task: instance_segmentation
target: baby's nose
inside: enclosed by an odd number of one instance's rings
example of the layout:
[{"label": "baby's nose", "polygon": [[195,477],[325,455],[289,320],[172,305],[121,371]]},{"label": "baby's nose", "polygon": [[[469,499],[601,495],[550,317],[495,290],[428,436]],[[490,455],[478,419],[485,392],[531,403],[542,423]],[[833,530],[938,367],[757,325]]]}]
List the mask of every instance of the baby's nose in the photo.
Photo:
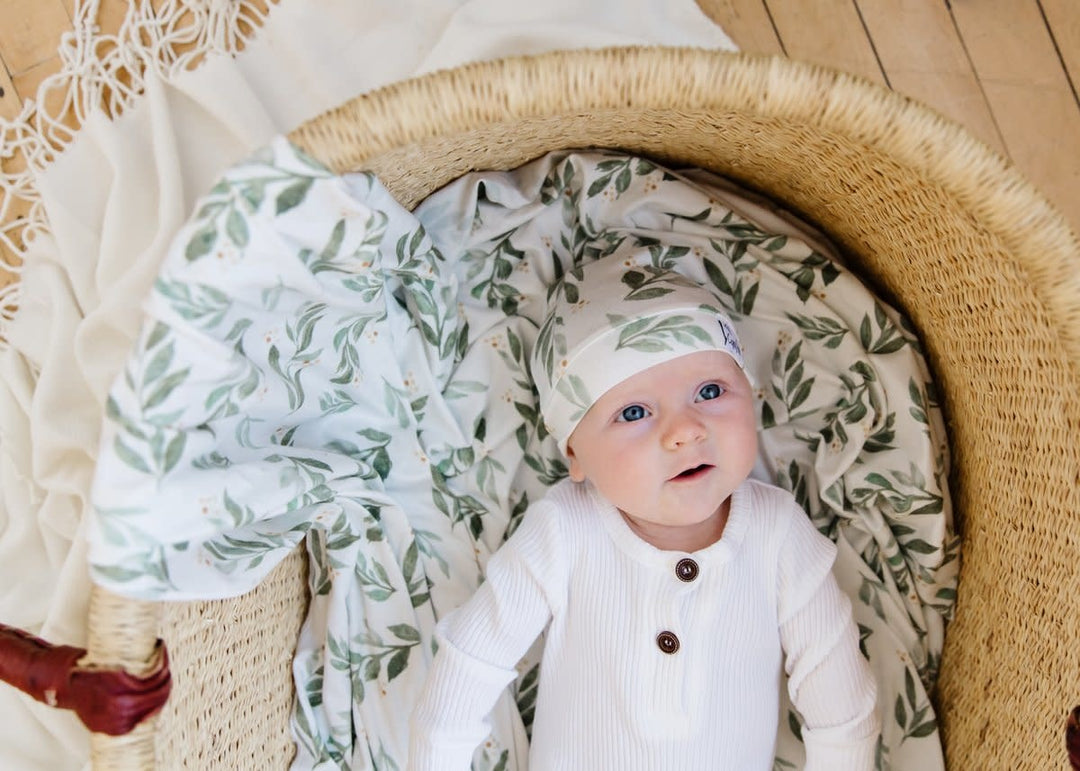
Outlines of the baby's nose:
[{"label": "baby's nose", "polygon": [[663,439],[665,446],[671,449],[675,449],[683,446],[701,441],[705,436],[705,428],[703,423],[691,414],[681,413],[670,418]]}]

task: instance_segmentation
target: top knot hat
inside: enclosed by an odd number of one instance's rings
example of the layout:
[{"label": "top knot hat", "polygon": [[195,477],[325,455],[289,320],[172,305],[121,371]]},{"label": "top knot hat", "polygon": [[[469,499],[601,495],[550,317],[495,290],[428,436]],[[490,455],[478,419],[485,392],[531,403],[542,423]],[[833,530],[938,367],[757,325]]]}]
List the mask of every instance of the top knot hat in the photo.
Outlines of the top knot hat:
[{"label": "top knot hat", "polygon": [[655,365],[698,351],[720,351],[730,355],[745,372],[742,352],[733,325],[712,292],[677,273],[636,263],[622,256],[605,258],[574,268],[550,289],[544,319],[532,354],[531,367],[546,425],[565,455],[569,438],[590,407],[608,390],[632,376]]}]

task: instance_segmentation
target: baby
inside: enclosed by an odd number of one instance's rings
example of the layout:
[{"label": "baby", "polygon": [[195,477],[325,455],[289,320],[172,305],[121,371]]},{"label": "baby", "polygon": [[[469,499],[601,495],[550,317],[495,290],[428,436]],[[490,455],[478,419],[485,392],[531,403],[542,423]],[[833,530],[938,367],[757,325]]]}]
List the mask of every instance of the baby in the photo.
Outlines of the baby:
[{"label": "baby", "polygon": [[546,629],[529,762],[530,771],[703,769],[772,770],[778,722],[781,667],[786,669],[791,700],[802,716],[808,771],[872,769],[880,726],[873,683],[849,606],[831,572],[836,546],[817,531],[789,493],[748,478],[757,454],[754,400],[735,333],[712,293],[675,274],[619,258],[602,259],[571,271],[552,291],[531,361],[545,422],[569,461],[569,476],[528,509],[518,530],[488,562],[485,582],[471,600],[437,625],[438,652],[413,719],[409,768],[467,770],[475,748],[489,734],[486,719],[502,690],[516,677],[515,664]]}]

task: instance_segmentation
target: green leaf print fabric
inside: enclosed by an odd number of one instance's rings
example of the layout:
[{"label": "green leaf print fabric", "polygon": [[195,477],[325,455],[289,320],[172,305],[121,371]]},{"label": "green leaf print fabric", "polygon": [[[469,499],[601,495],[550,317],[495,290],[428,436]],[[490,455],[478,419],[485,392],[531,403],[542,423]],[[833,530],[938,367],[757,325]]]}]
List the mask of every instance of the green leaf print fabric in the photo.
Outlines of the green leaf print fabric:
[{"label": "green leaf print fabric", "polygon": [[[879,769],[943,768],[937,723],[929,699],[956,590],[957,556],[946,483],[948,457],[940,408],[915,335],[904,319],[862,287],[817,233],[747,193],[701,171],[677,173],[640,158],[605,152],[553,153],[513,171],[467,174],[408,212],[369,174],[335,176],[281,139],[224,175],[176,237],[154,286],[138,342],[108,398],[89,537],[93,579],[114,592],[151,599],[216,598],[251,590],[292,548],[307,549],[312,600],[295,655],[297,769],[404,769],[409,715],[431,660],[433,625],[477,589],[488,557],[506,539],[527,506],[567,472],[554,440],[544,429],[527,365],[548,288],[576,264],[610,255],[677,272],[711,290],[734,321],[757,392],[762,443],[756,475],[792,490],[816,526],[839,544],[836,576],[852,601],[864,648],[879,681],[879,706],[885,725],[878,761]],[[475,753],[474,769],[524,769],[541,641],[520,665],[518,683],[492,715],[492,736]],[[799,718],[785,701],[775,769],[802,767]]]}]

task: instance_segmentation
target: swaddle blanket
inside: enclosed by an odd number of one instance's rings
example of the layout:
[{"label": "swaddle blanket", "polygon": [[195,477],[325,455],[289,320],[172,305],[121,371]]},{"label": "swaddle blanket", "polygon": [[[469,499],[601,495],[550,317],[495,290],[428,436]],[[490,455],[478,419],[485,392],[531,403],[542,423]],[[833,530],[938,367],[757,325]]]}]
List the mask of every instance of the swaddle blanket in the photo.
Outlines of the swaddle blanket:
[{"label": "swaddle blanket", "polygon": [[[251,589],[302,540],[310,558],[311,604],[296,651],[295,768],[399,769],[405,767],[408,717],[430,661],[433,624],[476,590],[488,556],[503,542],[528,504],[567,471],[539,416],[527,364],[547,288],[574,264],[609,255],[677,271],[714,291],[735,323],[757,391],[762,450],[757,475],[792,490],[818,528],[838,543],[837,579],[852,598],[865,650],[879,681],[879,705],[885,723],[879,768],[942,768],[936,721],[926,693],[935,678],[958,570],[945,482],[947,461],[942,421],[918,341],[902,317],[872,296],[808,228],[704,172],[674,173],[644,159],[605,152],[553,153],[514,171],[467,174],[408,213],[371,174],[333,175],[280,139],[215,184],[178,235],[155,283],[137,345],[109,396],[101,456],[94,485],[91,560],[94,579],[113,591],[141,598],[219,598]],[[494,710],[492,739],[477,750],[474,769],[523,768],[539,658],[534,649],[521,664],[517,688]],[[798,719],[785,702],[775,768],[801,767]]]}]

